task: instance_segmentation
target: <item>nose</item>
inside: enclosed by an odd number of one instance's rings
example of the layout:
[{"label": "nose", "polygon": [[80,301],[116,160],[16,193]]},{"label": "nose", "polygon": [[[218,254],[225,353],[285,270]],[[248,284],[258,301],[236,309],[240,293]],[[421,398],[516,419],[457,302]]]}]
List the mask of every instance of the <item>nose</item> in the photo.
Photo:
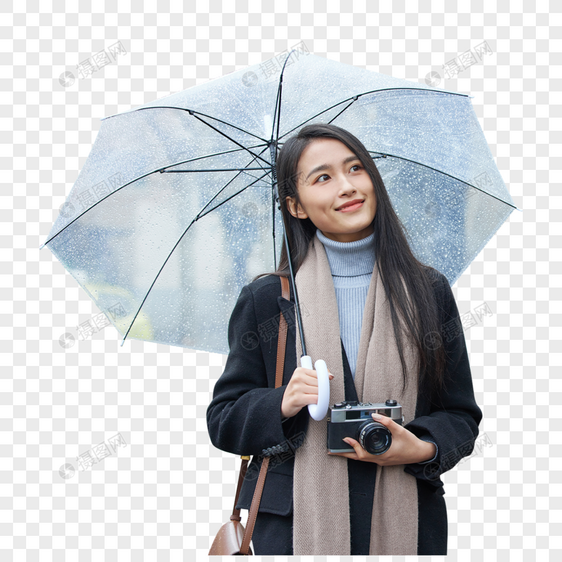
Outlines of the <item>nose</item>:
[{"label": "nose", "polygon": [[346,174],[342,174],[342,178],[340,184],[340,196],[351,195],[355,194],[356,193],[356,189],[352,183],[350,181],[347,175]]}]

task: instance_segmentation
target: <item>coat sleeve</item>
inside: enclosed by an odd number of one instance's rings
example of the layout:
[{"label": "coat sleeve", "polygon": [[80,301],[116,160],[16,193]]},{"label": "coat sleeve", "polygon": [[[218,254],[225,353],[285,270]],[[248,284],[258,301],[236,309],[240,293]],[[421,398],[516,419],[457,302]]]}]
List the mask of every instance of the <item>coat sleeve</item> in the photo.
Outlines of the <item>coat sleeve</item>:
[{"label": "coat sleeve", "polygon": [[462,458],[472,453],[482,413],[475,400],[470,367],[466,345],[459,314],[451,288],[445,276],[441,275],[442,280],[441,285],[440,298],[442,310],[441,319],[442,325],[441,342],[445,347],[447,362],[443,389],[439,396],[432,400],[429,413],[416,418],[405,426],[421,439],[434,442],[438,448],[436,456],[431,462],[407,464],[405,471],[437,487],[442,485],[440,475],[454,467]]},{"label": "coat sleeve", "polygon": [[[290,441],[285,434],[285,428],[296,428],[294,424],[281,422],[281,405],[286,385],[275,388],[275,368],[267,369],[262,350],[264,344],[258,336],[259,313],[256,309],[255,298],[250,286],[244,286],[230,318],[228,333],[230,351],[223,374],[215,384],[212,400],[207,410],[207,424],[211,441],[217,448],[237,455],[260,455],[268,448],[272,453],[290,447]],[[278,302],[274,301],[275,308]]]}]

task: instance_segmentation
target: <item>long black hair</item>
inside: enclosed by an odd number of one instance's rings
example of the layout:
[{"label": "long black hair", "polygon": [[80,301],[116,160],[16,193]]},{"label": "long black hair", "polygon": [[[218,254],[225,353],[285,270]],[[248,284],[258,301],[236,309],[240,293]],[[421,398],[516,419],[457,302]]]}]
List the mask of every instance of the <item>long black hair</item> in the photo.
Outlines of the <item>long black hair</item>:
[{"label": "long black hair", "polygon": [[[293,267],[295,275],[305,258],[311,240],[318,229],[309,218],[303,219],[295,218],[287,208],[287,197],[292,197],[297,205],[300,201],[297,186],[299,160],[305,148],[316,139],[323,138],[335,139],[343,143],[358,157],[373,183],[377,206],[373,222],[376,263],[389,304],[394,332],[401,362],[404,389],[407,383],[406,368],[403,352],[403,342],[397,310],[404,320],[409,334],[418,352],[418,367],[420,391],[437,391],[441,389],[445,371],[446,359],[443,345],[436,345],[431,335],[441,334],[438,305],[436,301],[433,285],[438,282],[438,272],[416,259],[408,243],[407,232],[394,210],[379,172],[372,158],[360,140],[346,130],[331,124],[312,124],[301,128],[299,132],[285,142],[277,157],[277,177],[280,207],[290,247]],[[281,276],[289,276],[288,252],[283,244],[278,267],[274,274]]]}]

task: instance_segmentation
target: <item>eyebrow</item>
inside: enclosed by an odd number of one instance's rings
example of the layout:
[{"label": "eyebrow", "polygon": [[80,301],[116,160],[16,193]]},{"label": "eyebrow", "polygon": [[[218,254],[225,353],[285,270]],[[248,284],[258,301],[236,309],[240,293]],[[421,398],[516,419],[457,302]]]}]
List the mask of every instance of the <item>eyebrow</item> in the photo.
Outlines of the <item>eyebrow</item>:
[{"label": "eyebrow", "polygon": [[[328,164],[322,164],[312,169],[308,175],[306,176],[305,181],[312,175],[317,172],[323,170],[332,168],[332,166]],[[360,160],[355,154],[344,159],[342,162],[343,165],[355,160]]]}]

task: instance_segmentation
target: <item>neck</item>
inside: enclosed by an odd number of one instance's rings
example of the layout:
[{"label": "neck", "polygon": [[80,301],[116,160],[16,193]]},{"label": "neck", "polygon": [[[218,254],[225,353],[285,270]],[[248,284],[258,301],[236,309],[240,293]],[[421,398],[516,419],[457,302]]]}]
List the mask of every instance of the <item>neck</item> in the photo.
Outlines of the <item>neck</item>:
[{"label": "neck", "polygon": [[371,274],[375,265],[374,238],[374,232],[365,238],[351,242],[338,242],[330,239],[323,235],[321,231],[317,229],[317,236],[324,246],[326,251],[332,275],[340,277],[343,276],[347,277],[360,275]]}]

